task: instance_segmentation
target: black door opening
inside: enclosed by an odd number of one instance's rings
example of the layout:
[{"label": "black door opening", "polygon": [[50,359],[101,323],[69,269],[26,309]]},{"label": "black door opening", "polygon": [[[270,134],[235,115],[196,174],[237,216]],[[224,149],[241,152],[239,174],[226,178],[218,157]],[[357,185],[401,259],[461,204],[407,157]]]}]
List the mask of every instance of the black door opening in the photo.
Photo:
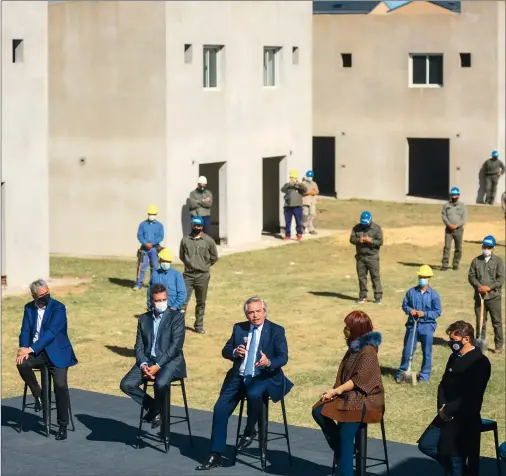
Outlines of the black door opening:
[{"label": "black door opening", "polygon": [[262,231],[268,233],[278,234],[280,230],[280,164],[284,157],[271,157],[263,159],[262,199],[262,208],[263,212]]},{"label": "black door opening", "polygon": [[219,179],[223,177],[223,171],[225,166],[225,162],[215,163],[199,164],[199,176],[205,176],[207,179],[207,189],[213,194],[213,203],[211,209],[211,232],[210,236],[214,239],[217,244],[221,244],[221,240],[226,239],[226,237],[220,227],[220,209],[223,214],[223,204],[219,202],[223,201],[224,187],[223,180]]},{"label": "black door opening", "polygon": [[320,195],[324,196],[337,197],[335,181],[336,160],[335,153],[335,137],[313,137],[313,156],[312,160],[313,166],[313,171],[315,175],[315,180],[319,186]]},{"label": "black door opening", "polygon": [[449,149],[449,139],[417,138],[408,138],[409,154],[409,178],[408,195],[418,197],[437,199],[447,199],[449,190],[449,168],[450,164]]}]

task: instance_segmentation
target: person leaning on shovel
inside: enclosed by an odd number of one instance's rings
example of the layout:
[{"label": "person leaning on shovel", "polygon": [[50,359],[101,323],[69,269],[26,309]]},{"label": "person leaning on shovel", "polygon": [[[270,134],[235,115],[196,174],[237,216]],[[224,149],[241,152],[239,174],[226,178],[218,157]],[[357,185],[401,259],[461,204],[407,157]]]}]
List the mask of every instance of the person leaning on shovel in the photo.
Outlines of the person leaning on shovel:
[{"label": "person leaning on shovel", "polygon": [[482,242],[482,253],[479,257],[474,258],[470,266],[468,277],[469,282],[475,290],[475,311],[477,327],[477,341],[482,352],[486,352],[487,348],[486,339],[486,328],[487,314],[490,313],[492,323],[494,331],[495,354],[501,354],[503,347],[503,337],[501,303],[502,301],[502,287],[505,277],[505,273],[504,262],[500,257],[493,253],[496,245],[496,241],[494,237],[490,235],[484,238]]},{"label": "person leaning on shovel", "polygon": [[418,271],[418,285],[408,290],[403,300],[402,307],[407,316],[406,329],[404,340],[404,346],[401,363],[396,376],[396,382],[401,383],[405,374],[408,370],[410,360],[416,349],[417,342],[420,341],[423,355],[422,367],[418,377],[419,382],[427,382],[430,377],[432,365],[432,347],[434,334],[437,326],[437,319],[441,316],[442,310],[440,296],[430,285],[430,281],[433,276],[433,271],[431,267],[427,265],[422,265]]}]

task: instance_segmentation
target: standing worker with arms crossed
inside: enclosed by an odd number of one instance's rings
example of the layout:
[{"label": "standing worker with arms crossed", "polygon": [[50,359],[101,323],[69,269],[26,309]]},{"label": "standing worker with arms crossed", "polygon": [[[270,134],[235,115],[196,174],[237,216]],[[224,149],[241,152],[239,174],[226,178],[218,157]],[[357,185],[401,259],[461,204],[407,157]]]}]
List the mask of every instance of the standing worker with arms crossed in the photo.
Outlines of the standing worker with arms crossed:
[{"label": "standing worker with arms crossed", "polygon": [[484,162],[483,166],[486,182],[486,196],[485,203],[490,205],[494,204],[497,187],[498,182],[500,177],[504,174],[505,169],[504,165],[500,159],[499,161],[499,155],[498,151],[494,150],[491,154],[491,158],[490,158]]},{"label": "standing worker with arms crossed", "polygon": [[376,304],[381,304],[382,300],[382,286],[380,278],[379,251],[383,243],[383,236],[381,228],[377,224],[372,222],[372,216],[370,212],[364,211],[360,217],[360,223],[353,228],[350,237],[350,243],[356,246],[356,266],[359,283],[360,292],[359,297],[356,302],[360,304],[367,302],[367,296],[368,292],[367,285],[367,273],[369,272],[371,277]]},{"label": "standing worker with arms crossed", "polygon": [[446,226],[445,231],[445,242],[443,252],[442,266],[441,270],[446,271],[448,270],[452,241],[456,242],[453,260],[453,270],[458,270],[462,254],[462,250],[464,227],[467,220],[467,208],[460,200],[460,189],[457,187],[453,187],[450,192],[450,201],[443,206],[442,213],[442,220]]},{"label": "standing worker with arms crossed", "polygon": [[204,223],[204,233],[210,236],[211,230],[211,209],[213,202],[213,197],[212,192],[207,189],[207,178],[201,175],[198,179],[198,183],[197,188],[190,193],[190,213],[192,218],[198,216],[202,218]]},{"label": "standing worker with arms crossed", "polygon": [[291,240],[291,230],[292,218],[295,218],[297,239],[300,242],[302,238],[303,201],[304,194],[307,192],[307,187],[298,180],[298,174],[297,170],[290,170],[289,182],[281,187],[281,192],[285,194],[284,198],[285,202],[284,208],[285,228],[285,240]]}]

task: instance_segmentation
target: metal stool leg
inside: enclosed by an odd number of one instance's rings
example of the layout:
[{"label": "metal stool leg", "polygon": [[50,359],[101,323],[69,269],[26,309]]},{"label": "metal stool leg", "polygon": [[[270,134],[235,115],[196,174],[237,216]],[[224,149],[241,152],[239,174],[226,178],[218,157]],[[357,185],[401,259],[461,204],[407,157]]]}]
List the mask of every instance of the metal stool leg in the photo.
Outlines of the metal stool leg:
[{"label": "metal stool leg", "polygon": [[498,473],[497,471],[498,476],[501,476],[501,466],[499,450],[499,443],[498,432],[497,423],[493,431],[494,435],[494,439],[496,455],[497,469]]},{"label": "metal stool leg", "polygon": [[45,388],[46,398],[45,400],[47,404],[47,412],[46,416],[44,420],[46,427],[46,436],[49,437],[52,426],[52,382],[51,375],[46,365],[42,371],[45,377],[46,383],[42,388]]},{"label": "metal stool leg", "polygon": [[162,406],[162,432],[161,432],[164,444],[165,449],[165,453],[168,453],[170,448],[170,419],[171,397],[171,389],[170,384],[167,391],[167,397],[166,404]]},{"label": "metal stool leg", "polygon": [[185,411],[188,429],[188,431],[190,439],[190,444],[193,449],[193,441],[191,431],[189,412],[187,402],[187,398],[186,394],[185,387],[184,379],[181,379],[181,386],[182,392]]},{"label": "metal stool leg", "polygon": [[384,421],[383,417],[380,424],[381,426],[382,437],[384,452],[385,462],[387,470],[387,476],[389,476],[390,475],[389,464],[387,448],[386,435]]},{"label": "metal stool leg", "polygon": [[[139,449],[140,445],[141,438],[142,428],[144,413],[144,409],[142,405],[141,404],[140,417],[137,438],[136,450],[137,449]],[[147,392],[147,387],[148,385],[146,381],[144,384],[143,391],[145,395]]]},{"label": "metal stool leg", "polygon": [[367,450],[367,425],[363,423],[361,427],[360,427],[356,436],[356,439],[358,439],[358,451],[355,458],[356,460],[356,468],[357,476],[366,476]]},{"label": "metal stool leg", "polygon": [[291,450],[289,437],[288,428],[287,418],[285,405],[284,398],[281,399],[281,404],[283,420],[285,429],[285,435],[286,439],[290,466],[294,465],[293,464]]},{"label": "metal stool leg", "polygon": [[71,426],[71,429],[74,433],[75,431],[75,426],[73,418],[71,403],[70,394],[69,392],[69,418]]},{"label": "metal stool leg", "polygon": [[21,433],[22,433],[26,404],[27,390],[28,386],[25,382],[24,389],[24,390],[22,402],[22,407],[21,411],[19,427],[18,432]]},{"label": "metal stool leg", "polygon": [[259,437],[260,455],[262,471],[264,472],[266,467],[266,452],[267,448],[268,428],[268,403],[269,401],[268,398],[263,402],[263,409],[261,417],[259,423]]},{"label": "metal stool leg", "polygon": [[244,404],[244,397],[242,397],[241,400],[240,404],[239,417],[237,431],[236,437],[236,441],[232,463],[232,465],[235,465],[238,451],[238,446],[240,435],[240,434],[242,419]]}]

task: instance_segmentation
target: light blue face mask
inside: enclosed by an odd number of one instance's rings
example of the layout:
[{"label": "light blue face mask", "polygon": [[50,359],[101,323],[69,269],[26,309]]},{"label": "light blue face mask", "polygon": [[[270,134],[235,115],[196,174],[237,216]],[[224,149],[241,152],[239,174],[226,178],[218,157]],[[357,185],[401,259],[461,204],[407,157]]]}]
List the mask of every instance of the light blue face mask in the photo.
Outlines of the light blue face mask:
[{"label": "light blue face mask", "polygon": [[429,283],[429,279],[425,278],[419,278],[418,283],[421,288],[422,288],[428,285]]},{"label": "light blue face mask", "polygon": [[162,262],[164,263],[160,263],[160,266],[162,270],[166,271],[170,269],[171,265],[171,263],[167,262]]}]

